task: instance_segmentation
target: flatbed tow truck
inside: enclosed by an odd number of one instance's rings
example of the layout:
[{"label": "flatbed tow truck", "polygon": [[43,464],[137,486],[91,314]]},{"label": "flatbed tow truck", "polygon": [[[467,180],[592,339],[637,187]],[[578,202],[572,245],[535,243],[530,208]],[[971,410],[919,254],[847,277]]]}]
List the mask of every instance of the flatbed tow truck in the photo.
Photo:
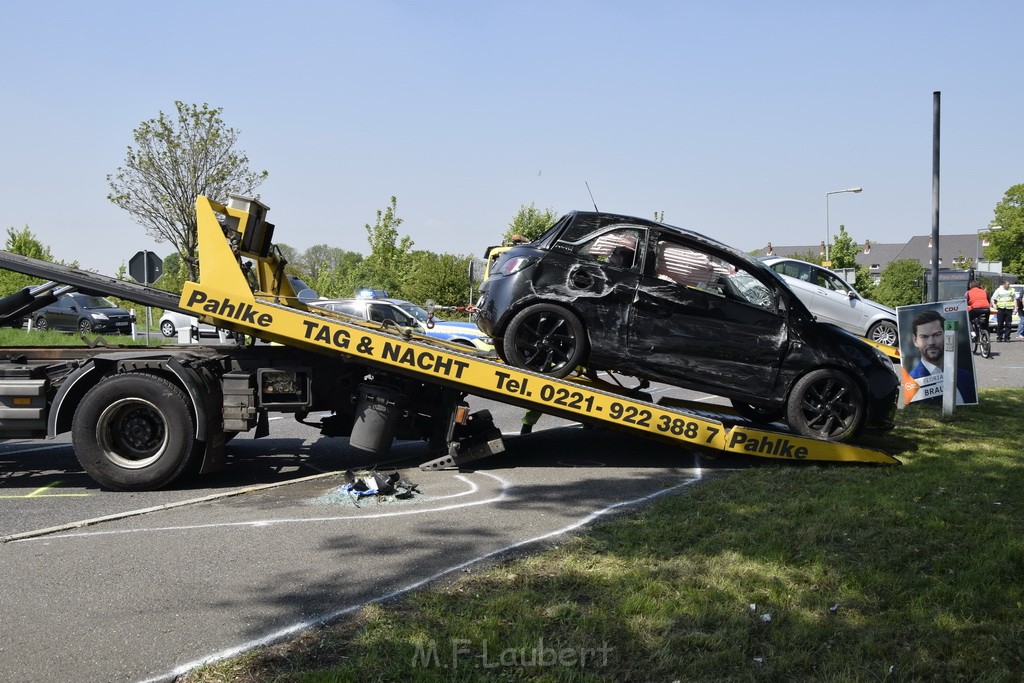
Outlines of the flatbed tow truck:
[{"label": "flatbed tow truck", "polygon": [[[185,313],[250,339],[246,345],[109,346],[101,337],[80,348],[17,347],[0,349],[0,439],[51,438],[70,431],[76,457],[89,475],[103,486],[117,491],[164,488],[186,474],[211,472],[225,465],[225,443],[237,433],[254,430],[256,438],[268,434],[269,413],[289,413],[327,436],[348,436],[352,446],[376,455],[386,454],[395,439],[424,439],[434,459],[419,466],[424,470],[453,468],[504,450],[502,438],[486,410],[470,413],[467,397],[476,396],[675,445],[688,452],[728,453],[786,460],[899,463],[879,450],[797,436],[781,425],[755,425],[719,406],[676,400],[653,402],[648,394],[582,375],[553,380],[427,337],[305,306],[284,274],[285,263],[273,242],[274,225],[266,221],[267,206],[253,199],[232,195],[225,206],[201,196],[197,199],[200,281],[186,283],[181,295],[0,251],[0,267],[51,281],[0,299],[0,322],[20,319],[70,288]],[[325,414],[317,423],[305,422],[310,413]]]}]

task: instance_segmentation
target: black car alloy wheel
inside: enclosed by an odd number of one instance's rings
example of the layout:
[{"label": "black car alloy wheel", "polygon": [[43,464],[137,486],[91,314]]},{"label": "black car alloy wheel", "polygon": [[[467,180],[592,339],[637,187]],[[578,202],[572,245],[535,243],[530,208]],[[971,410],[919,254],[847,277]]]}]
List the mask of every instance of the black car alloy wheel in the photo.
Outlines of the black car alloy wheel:
[{"label": "black car alloy wheel", "polygon": [[577,317],[569,310],[553,304],[534,304],[519,312],[508,325],[503,341],[504,357],[510,365],[559,378],[569,375],[582,360],[585,350],[585,329]]},{"label": "black car alloy wheel", "polygon": [[855,380],[842,371],[829,368],[823,368],[811,372],[801,378],[792,388],[787,407],[787,422],[791,428],[802,435],[838,441],[844,441],[858,432],[865,420],[865,410],[861,391]]}]

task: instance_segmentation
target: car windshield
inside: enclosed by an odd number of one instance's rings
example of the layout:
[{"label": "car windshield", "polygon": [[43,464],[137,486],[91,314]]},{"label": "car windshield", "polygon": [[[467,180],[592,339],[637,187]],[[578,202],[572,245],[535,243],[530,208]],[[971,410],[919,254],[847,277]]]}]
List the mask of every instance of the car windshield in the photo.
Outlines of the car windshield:
[{"label": "car windshield", "polygon": [[115,304],[109,300],[102,297],[85,295],[81,295],[74,297],[75,302],[83,309],[93,309],[116,308]]}]

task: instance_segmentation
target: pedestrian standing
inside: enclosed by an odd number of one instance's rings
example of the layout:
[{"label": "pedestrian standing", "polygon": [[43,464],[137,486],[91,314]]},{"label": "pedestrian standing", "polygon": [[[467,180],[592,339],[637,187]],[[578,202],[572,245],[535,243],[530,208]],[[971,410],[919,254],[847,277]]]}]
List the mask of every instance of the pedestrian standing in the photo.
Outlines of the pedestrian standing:
[{"label": "pedestrian standing", "polygon": [[1015,301],[1018,318],[1017,339],[1021,339],[1024,340],[1024,288],[1016,289]]},{"label": "pedestrian standing", "polygon": [[992,303],[996,310],[996,321],[997,325],[996,329],[997,341],[1002,342],[1010,342],[1012,316],[1015,305],[1014,296],[1014,292],[1008,280],[1003,280],[999,288],[996,289],[992,296]]}]

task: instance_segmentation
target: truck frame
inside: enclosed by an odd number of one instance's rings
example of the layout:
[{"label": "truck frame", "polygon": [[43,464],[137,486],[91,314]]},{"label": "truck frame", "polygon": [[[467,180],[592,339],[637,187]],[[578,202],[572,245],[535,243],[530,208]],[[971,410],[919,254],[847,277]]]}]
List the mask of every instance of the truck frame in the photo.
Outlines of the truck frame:
[{"label": "truck frame", "polygon": [[[466,398],[472,395],[676,445],[688,451],[725,452],[777,459],[899,463],[880,450],[795,436],[783,426],[756,426],[719,406],[661,399],[657,404],[640,388],[630,389],[583,374],[558,380],[519,369],[453,344],[305,306],[285,275],[285,262],[273,242],[274,225],[266,221],[268,207],[255,199],[231,195],[225,205],[201,196],[197,199],[200,282],[187,282],[180,296],[150,287],[0,251],[0,267],[49,280],[45,285],[27,288],[0,300],[0,322],[18,320],[72,289],[196,315],[201,321],[234,331],[241,345],[119,347],[96,338],[80,348],[22,347],[0,349],[0,439],[52,438],[70,431],[75,454],[85,471],[102,486],[120,491],[162,488],[186,475],[214,471],[225,465],[225,443],[238,433],[253,431],[256,438],[269,434],[269,414],[288,413],[319,428],[323,436],[348,436],[350,445],[380,458],[396,439],[423,439],[435,458],[420,465],[424,469],[452,468],[504,450],[503,439],[486,410],[471,412]],[[311,413],[323,413],[318,422],[307,422]]]}]

